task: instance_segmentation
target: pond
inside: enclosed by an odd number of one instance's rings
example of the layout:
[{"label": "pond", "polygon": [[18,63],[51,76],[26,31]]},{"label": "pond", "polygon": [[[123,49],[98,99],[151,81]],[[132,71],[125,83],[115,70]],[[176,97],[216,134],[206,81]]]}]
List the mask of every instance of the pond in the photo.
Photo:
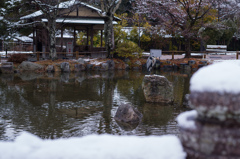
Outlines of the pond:
[{"label": "pond", "polygon": [[[186,110],[182,104],[184,96],[189,92],[189,80],[192,74],[185,74],[177,72],[155,72],[153,73],[163,75],[174,84],[174,104],[170,105],[154,104],[145,102],[143,91],[141,86],[144,75],[148,74],[147,72],[137,71],[123,71],[105,72],[83,72],[78,74],[70,73],[38,74],[0,74],[0,140],[5,141],[9,141],[13,140],[23,131],[27,131],[44,139],[50,139],[74,137],[79,137],[91,134],[135,135],[140,136],[173,134],[178,135],[178,127],[175,119],[178,114]],[[143,115],[142,121],[135,129],[129,130],[120,127],[113,118],[120,103],[130,103],[140,111]]]}]

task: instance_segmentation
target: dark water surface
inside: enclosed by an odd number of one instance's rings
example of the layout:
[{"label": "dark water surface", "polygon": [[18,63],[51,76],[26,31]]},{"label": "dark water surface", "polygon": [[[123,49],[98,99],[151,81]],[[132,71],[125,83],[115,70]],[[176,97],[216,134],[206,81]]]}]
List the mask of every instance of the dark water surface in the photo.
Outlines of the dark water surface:
[{"label": "dark water surface", "polygon": [[[141,85],[145,74],[140,71],[116,71],[114,72],[91,72],[76,74],[62,73],[48,74],[44,74],[0,75],[0,140],[8,141],[13,140],[23,131],[27,131],[44,139],[47,138],[51,139],[83,136],[91,134],[137,135],[140,136],[173,134],[178,135],[178,127],[175,119],[178,114],[186,110],[182,103],[183,97],[189,90],[189,80],[191,75],[174,72],[156,72],[154,73],[166,76],[174,85],[174,93],[175,103],[171,105],[150,104],[145,101]],[[135,107],[143,114],[143,118],[140,124],[134,129],[130,131],[122,129],[113,118],[121,101],[130,103]]]}]

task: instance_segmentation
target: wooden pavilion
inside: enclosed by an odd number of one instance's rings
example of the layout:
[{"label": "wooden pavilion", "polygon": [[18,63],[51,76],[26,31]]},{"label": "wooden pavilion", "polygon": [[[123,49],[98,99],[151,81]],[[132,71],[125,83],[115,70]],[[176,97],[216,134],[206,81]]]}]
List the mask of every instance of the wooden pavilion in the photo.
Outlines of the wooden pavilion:
[{"label": "wooden pavilion", "polygon": [[[104,38],[103,34],[104,26],[104,18],[105,18],[104,14],[101,10],[97,8],[82,2],[78,2],[73,4],[66,7],[61,8],[57,19],[56,20],[56,27],[58,30],[56,37],[59,39],[56,44],[57,52],[65,52],[71,56],[73,52],[77,51],[81,54],[88,54],[92,57],[105,57],[106,55],[105,48],[103,40]],[[25,16],[20,19],[28,23],[32,23],[33,31],[33,52],[43,52],[41,53],[49,52],[49,38],[48,31],[44,26],[43,28],[43,23],[47,24],[48,22],[47,18],[44,16],[43,12],[39,10],[31,14]],[[72,38],[68,38],[66,41],[63,35],[67,30]],[[114,17],[113,25],[118,23],[116,22],[121,19]]]}]

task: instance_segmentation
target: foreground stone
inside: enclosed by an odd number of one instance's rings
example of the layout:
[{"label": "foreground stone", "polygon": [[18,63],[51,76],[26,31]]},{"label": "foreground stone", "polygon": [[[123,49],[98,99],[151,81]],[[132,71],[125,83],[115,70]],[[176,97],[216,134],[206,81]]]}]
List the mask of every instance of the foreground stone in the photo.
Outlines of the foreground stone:
[{"label": "foreground stone", "polygon": [[199,117],[196,111],[192,109],[192,111],[185,112],[178,116],[178,123],[180,127],[180,135],[179,137],[181,141],[185,151],[188,155],[188,158],[201,159],[235,159],[236,156],[240,156],[240,136],[238,132],[240,131],[239,124],[224,123],[217,121],[212,122],[208,121],[201,121],[198,119]]},{"label": "foreground stone", "polygon": [[190,81],[190,89],[191,93],[189,97],[189,101],[195,110],[188,112],[181,113],[177,118],[180,129],[180,134],[179,136],[183,146],[188,155],[188,158],[203,159],[203,158],[214,159],[232,159],[239,158],[240,154],[240,134],[239,136],[240,128],[240,109],[239,105],[240,101],[240,80],[239,82],[240,74],[240,61],[230,62],[227,61],[207,66],[196,72],[192,77]]},{"label": "foreground stone", "polygon": [[171,83],[171,82],[168,81],[166,77],[158,75],[146,75],[143,80],[142,85],[143,91],[147,102],[151,102],[166,103],[172,103],[173,101],[173,87]]},{"label": "foreground stone", "polygon": [[229,93],[209,92],[200,92],[192,91],[190,95],[190,101],[199,114],[199,118],[206,119],[204,118],[212,119],[221,120],[219,121],[235,120],[236,122],[240,122],[240,109],[239,105],[240,101],[240,94]]}]

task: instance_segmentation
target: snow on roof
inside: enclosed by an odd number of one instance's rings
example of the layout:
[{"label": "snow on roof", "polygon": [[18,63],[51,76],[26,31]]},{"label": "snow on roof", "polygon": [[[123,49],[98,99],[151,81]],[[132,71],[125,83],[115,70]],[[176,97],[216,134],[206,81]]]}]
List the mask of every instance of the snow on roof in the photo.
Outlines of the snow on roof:
[{"label": "snow on roof", "polygon": [[[68,8],[73,5],[75,4],[79,4],[87,7],[98,12],[101,12],[101,10],[97,8],[82,2],[78,2],[75,0],[71,0],[69,1],[63,2],[59,4],[60,5],[56,7],[61,8]],[[37,11],[31,14],[24,16],[19,19],[23,19],[21,20],[26,19],[37,17],[43,15],[43,13],[40,9],[39,11]]]},{"label": "snow on roof", "polygon": [[[64,31],[63,34],[63,38],[74,38],[74,37],[71,33],[67,32]],[[57,31],[56,36],[56,38],[61,38],[61,31]],[[33,33],[32,33],[27,37],[33,38]]]},{"label": "snow on roof", "polygon": [[198,70],[192,77],[190,81],[190,91],[207,92],[214,92],[225,93],[223,92],[229,93],[233,93],[235,94],[240,93],[240,65],[240,60],[230,60],[226,61],[212,64],[204,67]]},{"label": "snow on roof", "polygon": [[43,13],[40,9],[39,11],[37,11],[31,14],[24,16],[20,18],[21,20],[31,18],[37,17],[43,15]]},{"label": "snow on roof", "polygon": [[[79,19],[80,18],[76,19],[64,19],[60,18],[55,21],[58,23],[64,23],[79,24],[104,24],[104,20],[102,19],[81,19],[83,18]],[[46,19],[42,19],[42,22],[48,22],[48,20]],[[115,21],[113,21],[113,24],[117,24],[117,22]]]},{"label": "snow on roof", "polygon": [[99,12],[103,12],[101,10],[97,8],[87,4],[83,2],[79,2],[80,4],[92,9],[98,11]]},{"label": "snow on roof", "polygon": [[8,159],[52,159],[56,158],[67,159],[71,158],[78,159],[128,159],[133,158],[150,159],[154,159],[158,158],[163,159],[185,159],[186,155],[180,141],[175,135],[155,136],[142,137],[136,136],[124,136],[102,135],[91,135],[79,138],[58,139],[54,140],[43,140],[29,133],[23,132],[14,142],[0,141],[0,150],[1,158]]},{"label": "snow on roof", "polygon": [[32,43],[33,41],[33,39],[29,37],[25,36],[21,36],[21,38],[19,35],[18,37],[14,37],[17,39],[24,42]]}]

